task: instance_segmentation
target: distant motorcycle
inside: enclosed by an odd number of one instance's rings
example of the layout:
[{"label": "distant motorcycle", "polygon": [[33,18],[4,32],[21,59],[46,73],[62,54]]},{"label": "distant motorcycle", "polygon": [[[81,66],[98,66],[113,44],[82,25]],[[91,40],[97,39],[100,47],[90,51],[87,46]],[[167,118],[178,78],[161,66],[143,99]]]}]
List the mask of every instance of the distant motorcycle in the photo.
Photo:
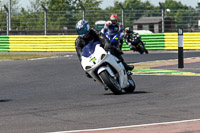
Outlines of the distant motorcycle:
[{"label": "distant motorcycle", "polygon": [[126,39],[129,39],[125,41],[129,43],[128,44],[131,50],[136,51],[137,51],[141,54],[143,54],[145,52],[147,54],[148,54],[148,50],[145,48],[145,44],[141,39],[140,35],[137,33],[135,34],[137,35],[131,35]]},{"label": "distant motorcycle", "polygon": [[112,30],[108,30],[108,31],[104,33],[104,29],[102,29],[101,32],[109,39],[112,46],[116,46],[115,47],[120,49],[120,51],[122,46],[123,40],[122,41],[123,33],[124,32],[117,32]]},{"label": "distant motorcycle", "polygon": [[124,89],[125,92],[132,92],[134,91],[136,86],[135,83],[131,77],[131,73],[126,71],[122,63],[123,62],[118,61],[120,60],[114,56],[108,51],[106,51],[101,47],[99,42],[94,42],[96,43],[89,43],[83,48],[82,53],[82,57],[81,64],[84,70],[85,71],[96,81],[97,81],[106,88],[111,90],[114,94],[122,94]]}]

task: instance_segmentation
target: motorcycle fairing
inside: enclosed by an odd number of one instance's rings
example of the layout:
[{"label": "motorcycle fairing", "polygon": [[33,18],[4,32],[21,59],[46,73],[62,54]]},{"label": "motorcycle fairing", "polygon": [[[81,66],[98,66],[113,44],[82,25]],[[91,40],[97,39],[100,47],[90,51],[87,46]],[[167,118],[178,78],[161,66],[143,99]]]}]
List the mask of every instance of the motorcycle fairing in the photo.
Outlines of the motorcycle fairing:
[{"label": "motorcycle fairing", "polygon": [[[119,60],[114,56],[108,53],[100,46],[99,42],[97,42],[95,43],[86,45],[84,49],[83,50],[84,54],[82,54],[82,59],[81,63],[84,70],[90,74],[93,78],[101,83],[102,83],[98,75],[101,71],[106,70],[111,76],[115,76],[110,68],[109,63],[119,74],[119,79],[120,85],[123,89],[124,88],[130,85],[128,84],[127,79],[128,81],[126,73],[124,73],[124,67],[120,61],[120,63],[118,62]],[[120,64],[120,68],[119,66]],[[86,53],[87,52],[89,53]]]}]

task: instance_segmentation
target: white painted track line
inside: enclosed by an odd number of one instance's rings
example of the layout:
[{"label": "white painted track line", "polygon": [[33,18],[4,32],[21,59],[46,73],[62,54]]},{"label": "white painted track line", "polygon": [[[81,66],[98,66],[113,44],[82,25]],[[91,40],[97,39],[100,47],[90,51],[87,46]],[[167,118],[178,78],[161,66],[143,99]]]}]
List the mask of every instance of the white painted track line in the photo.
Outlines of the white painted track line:
[{"label": "white painted track line", "polygon": [[76,130],[66,131],[50,132],[48,133],[73,133],[88,132],[101,131],[105,131],[106,133],[106,130],[111,130],[120,129],[133,128],[142,127],[157,126],[161,125],[176,124],[180,123],[195,122],[200,121],[200,119],[192,119],[190,120],[174,121],[170,122],[154,123],[148,124],[134,125],[126,126],[114,127],[104,128],[92,129]]}]

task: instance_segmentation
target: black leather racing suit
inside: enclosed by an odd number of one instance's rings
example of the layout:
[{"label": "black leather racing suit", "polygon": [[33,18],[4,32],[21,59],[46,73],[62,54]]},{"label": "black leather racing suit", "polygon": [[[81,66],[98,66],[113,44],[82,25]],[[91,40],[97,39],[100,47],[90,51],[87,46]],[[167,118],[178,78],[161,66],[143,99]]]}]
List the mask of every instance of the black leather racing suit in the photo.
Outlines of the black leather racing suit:
[{"label": "black leather racing suit", "polygon": [[105,36],[105,35],[100,32],[95,31],[97,30],[91,29],[90,29],[88,34],[87,37],[80,37],[80,36],[76,39],[75,43],[75,47],[76,49],[77,55],[80,61],[81,61],[81,55],[83,47],[89,43],[94,42],[100,41],[98,42],[100,42],[102,47],[105,49],[111,49],[111,45],[109,41]]}]

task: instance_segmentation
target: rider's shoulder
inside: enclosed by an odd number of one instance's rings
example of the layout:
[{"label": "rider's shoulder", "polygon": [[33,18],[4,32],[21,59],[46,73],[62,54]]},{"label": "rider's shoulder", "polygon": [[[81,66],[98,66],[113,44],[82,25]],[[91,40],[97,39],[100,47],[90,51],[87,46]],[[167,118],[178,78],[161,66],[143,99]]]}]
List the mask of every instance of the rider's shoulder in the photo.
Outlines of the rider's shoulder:
[{"label": "rider's shoulder", "polygon": [[80,37],[78,36],[75,41],[75,43],[78,43],[80,41]]},{"label": "rider's shoulder", "polygon": [[83,38],[79,36],[78,36],[75,41],[75,44],[79,44]]},{"label": "rider's shoulder", "polygon": [[112,24],[112,22],[110,21],[106,21],[105,26],[108,26]]},{"label": "rider's shoulder", "polygon": [[91,32],[94,33],[98,33],[98,31],[93,28],[91,28],[90,30],[90,34]]}]

